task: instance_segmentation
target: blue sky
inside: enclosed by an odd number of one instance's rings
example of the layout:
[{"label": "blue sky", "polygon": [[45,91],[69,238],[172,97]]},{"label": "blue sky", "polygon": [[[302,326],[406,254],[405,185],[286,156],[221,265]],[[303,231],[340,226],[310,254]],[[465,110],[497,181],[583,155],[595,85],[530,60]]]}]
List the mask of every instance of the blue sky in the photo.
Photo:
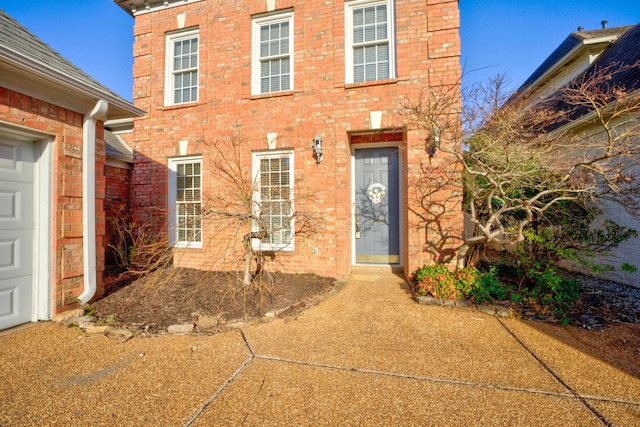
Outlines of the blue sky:
[{"label": "blue sky", "polygon": [[[572,32],[582,25],[586,30],[601,28],[601,21],[607,18],[609,27],[640,23],[640,2],[636,0],[583,0],[579,2],[542,0],[460,0],[462,56],[461,60],[465,73],[463,84],[468,85],[504,73],[509,77],[512,90],[518,87],[554,49]],[[55,49],[89,74],[126,99],[131,100],[132,68],[133,18],[110,0],[0,0],[0,7]]]},{"label": "blue sky", "polygon": [[608,21],[607,27],[640,24],[640,0],[585,0],[575,1],[527,0],[460,0],[462,57],[461,61],[464,72],[463,84],[468,85],[501,74],[506,73],[511,83],[511,90],[517,89],[565,38],[580,26],[587,30],[599,29],[604,18]]},{"label": "blue sky", "polygon": [[0,7],[29,30],[65,57],[104,85],[128,100],[132,100],[132,77],[133,57],[132,52],[134,19],[111,0],[0,0]]}]

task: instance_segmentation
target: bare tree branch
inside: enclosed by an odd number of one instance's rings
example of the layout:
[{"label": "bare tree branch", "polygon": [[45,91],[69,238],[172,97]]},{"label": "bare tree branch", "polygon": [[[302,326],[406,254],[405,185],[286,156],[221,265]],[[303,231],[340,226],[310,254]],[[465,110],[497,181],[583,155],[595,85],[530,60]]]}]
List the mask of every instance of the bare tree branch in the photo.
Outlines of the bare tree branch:
[{"label": "bare tree branch", "polygon": [[[476,85],[461,96],[454,90],[426,90],[415,99],[404,101],[403,119],[407,126],[422,132],[427,140],[435,134],[452,143],[439,145],[437,149],[457,159],[461,163],[465,195],[465,207],[476,230],[467,240],[461,252],[465,254],[469,246],[484,243],[508,244],[525,241],[525,230],[556,215],[565,203],[571,203],[592,214],[597,214],[601,201],[614,201],[634,216],[640,215],[640,187],[637,176],[640,159],[640,97],[611,82],[616,73],[627,69],[613,64],[586,75],[540,103],[530,95],[509,96],[504,92],[505,78],[499,75],[487,84]],[[425,222],[433,219],[426,191],[422,188],[421,214]],[[429,182],[436,172],[428,162],[423,169],[422,181]],[[447,184],[455,189],[456,177],[450,176]],[[461,103],[463,107],[459,115],[450,113]]]}]

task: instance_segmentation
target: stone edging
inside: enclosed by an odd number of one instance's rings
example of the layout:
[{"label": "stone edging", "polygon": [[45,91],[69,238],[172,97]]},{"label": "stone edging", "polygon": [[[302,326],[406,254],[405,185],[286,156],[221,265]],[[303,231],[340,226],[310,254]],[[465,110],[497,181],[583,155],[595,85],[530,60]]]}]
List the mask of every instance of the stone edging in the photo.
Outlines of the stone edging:
[{"label": "stone edging", "polygon": [[444,300],[433,297],[427,296],[414,295],[412,299],[416,300],[419,304],[462,308],[474,310],[488,315],[506,318],[516,317],[515,312],[507,307],[502,305],[492,304],[493,305],[475,304],[470,300],[467,299],[458,301],[459,300]]},{"label": "stone edging", "polygon": [[[212,317],[200,317],[197,321],[180,324],[171,325],[164,330],[150,333],[152,335],[176,334],[181,335],[187,334],[196,335],[208,334],[222,331],[242,328],[250,324],[265,323],[280,318],[298,315],[308,308],[315,305],[329,296],[333,295],[342,289],[346,282],[335,281],[332,288],[323,293],[314,296],[307,301],[303,301],[295,305],[267,312],[263,316],[246,319],[234,319],[226,321]],[[69,327],[77,327],[89,334],[100,334],[123,338],[125,341],[135,336],[143,334],[148,335],[148,331],[143,328],[135,327],[117,328],[100,321],[95,317],[84,315],[84,309],[74,309],[55,315],[52,320],[57,323],[62,323]]]},{"label": "stone edging", "polygon": [[[201,317],[198,321],[180,324],[171,325],[163,331],[154,332],[150,335],[162,335],[166,334],[177,335],[192,334],[194,335],[205,334],[222,330],[235,329],[241,328],[251,323],[271,321],[276,318],[276,314],[268,313],[264,316],[257,319],[251,319],[247,321],[241,320],[233,320],[226,322],[221,321],[216,318]],[[107,336],[119,337],[127,340],[135,336],[143,334],[148,335],[148,333],[145,329],[136,327],[118,328],[98,321],[96,317],[73,313],[65,318],[54,319],[55,322],[63,324],[69,327],[77,327],[88,334],[101,334]]]}]

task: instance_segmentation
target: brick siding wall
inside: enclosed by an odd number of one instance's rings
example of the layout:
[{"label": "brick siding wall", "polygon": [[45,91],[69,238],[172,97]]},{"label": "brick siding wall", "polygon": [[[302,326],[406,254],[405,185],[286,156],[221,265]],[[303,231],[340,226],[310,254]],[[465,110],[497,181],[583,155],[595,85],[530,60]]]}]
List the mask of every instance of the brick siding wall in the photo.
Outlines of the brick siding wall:
[{"label": "brick siding wall", "polygon": [[[382,111],[382,128],[404,127],[397,110],[404,99],[418,99],[423,90],[440,86],[457,86],[460,80],[459,12],[456,1],[396,0],[395,5],[397,78],[371,83],[345,84],[344,1],[277,1],[278,9],[294,8],[294,90],[273,96],[251,96],[252,15],[267,12],[266,1],[224,2],[203,1],[137,16],[135,25],[134,64],[134,101],[149,114],[135,121],[134,134],[135,165],[132,177],[132,208],[137,220],[166,225],[168,181],[167,165],[170,157],[179,155],[179,141],[188,140],[188,154],[200,154],[203,159],[203,190],[206,197],[219,197],[215,147],[221,141],[242,140],[247,146],[240,154],[245,175],[251,172],[251,151],[267,149],[267,133],[277,132],[277,148],[293,148],[295,154],[296,210],[316,214],[324,218],[323,232],[308,238],[297,238],[295,251],[277,253],[268,268],[292,272],[310,272],[346,280],[352,263],[352,149],[348,131],[366,131],[370,125],[370,111]],[[462,232],[461,192],[451,190],[433,194],[435,203],[446,199],[447,212],[440,216],[438,224],[428,229],[413,209],[416,196],[411,180],[420,175],[422,162],[427,161],[424,144],[425,135],[407,128],[404,141],[400,144],[402,164],[402,254],[407,275],[422,263],[447,260],[459,245]],[[199,102],[178,106],[164,106],[165,38],[167,32],[178,30],[178,14],[185,18],[184,28],[198,27],[200,37]],[[176,262],[180,265],[198,268],[228,268],[241,246],[230,227],[213,222],[205,222],[203,248],[177,251]],[[315,135],[323,136],[325,160],[318,165],[312,155],[311,142]],[[432,161],[448,165],[454,161],[442,154]]]},{"label": "brick siding wall", "polygon": [[[105,196],[104,200],[105,222],[105,229],[104,244],[108,245],[114,237],[114,227],[118,226],[120,220],[128,218],[130,211],[131,185],[131,169],[117,166],[105,165],[104,169],[105,183]],[[105,251],[105,266],[117,266],[117,261],[114,257],[113,251],[107,247]]]},{"label": "brick siding wall", "polygon": [[[83,115],[26,95],[0,87],[0,121],[51,134],[52,156],[52,175],[51,179],[52,203],[52,267],[51,276],[53,313],[79,307],[76,299],[83,291],[82,191]],[[103,134],[102,123],[98,123],[96,133],[96,197],[97,297],[103,293],[102,274],[104,262],[103,240],[105,216],[102,210],[105,184],[103,172],[105,159],[105,146]]]}]

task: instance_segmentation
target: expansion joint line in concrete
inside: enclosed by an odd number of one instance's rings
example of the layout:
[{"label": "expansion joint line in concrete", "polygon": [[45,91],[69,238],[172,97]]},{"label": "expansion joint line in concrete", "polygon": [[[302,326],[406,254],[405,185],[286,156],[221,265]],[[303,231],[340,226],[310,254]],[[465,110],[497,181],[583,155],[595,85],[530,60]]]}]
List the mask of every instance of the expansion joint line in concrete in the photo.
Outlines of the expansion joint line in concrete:
[{"label": "expansion joint line in concrete", "polygon": [[528,352],[539,364],[563,386],[578,400],[604,424],[609,427],[615,425],[611,422],[594,407],[579,393],[563,380],[561,376],[558,374],[530,349],[514,332],[510,330],[500,318],[497,319],[504,329]]},{"label": "expansion joint line in concrete", "polygon": [[574,399],[575,395],[568,393],[560,393],[534,389],[504,386],[493,384],[481,383],[451,379],[428,377],[406,374],[381,371],[358,368],[350,368],[341,366],[309,362],[300,361],[271,356],[256,355],[256,359],[266,360],[312,367],[364,374],[397,378],[453,385],[501,390],[550,396],[564,398]]},{"label": "expansion joint line in concrete", "polygon": [[250,357],[242,363],[242,365],[232,374],[218,390],[203,403],[190,420],[185,423],[185,427],[191,427],[194,423],[199,417],[217,398],[235,379],[251,362],[256,356],[246,337],[240,329],[240,333],[246,346],[250,353]]},{"label": "expansion joint line in concrete", "polygon": [[[184,426],[190,427],[199,417],[225,390],[253,360],[257,359],[304,366],[348,372],[413,380],[444,384],[500,390],[550,396],[560,398],[577,399],[605,425],[609,427],[614,426],[588,402],[586,397],[579,394],[572,388],[517,337],[501,320],[501,324],[516,341],[559,382],[567,389],[570,393],[561,393],[529,388],[515,387],[451,379],[428,377],[406,374],[358,368],[351,368],[342,366],[294,360],[274,356],[258,355],[254,351],[242,330],[239,331],[250,355],[242,364],[208,400],[199,408],[191,419]],[[587,398],[594,400],[603,400],[621,403],[638,404],[634,402],[612,399],[605,399],[595,396]]]}]

